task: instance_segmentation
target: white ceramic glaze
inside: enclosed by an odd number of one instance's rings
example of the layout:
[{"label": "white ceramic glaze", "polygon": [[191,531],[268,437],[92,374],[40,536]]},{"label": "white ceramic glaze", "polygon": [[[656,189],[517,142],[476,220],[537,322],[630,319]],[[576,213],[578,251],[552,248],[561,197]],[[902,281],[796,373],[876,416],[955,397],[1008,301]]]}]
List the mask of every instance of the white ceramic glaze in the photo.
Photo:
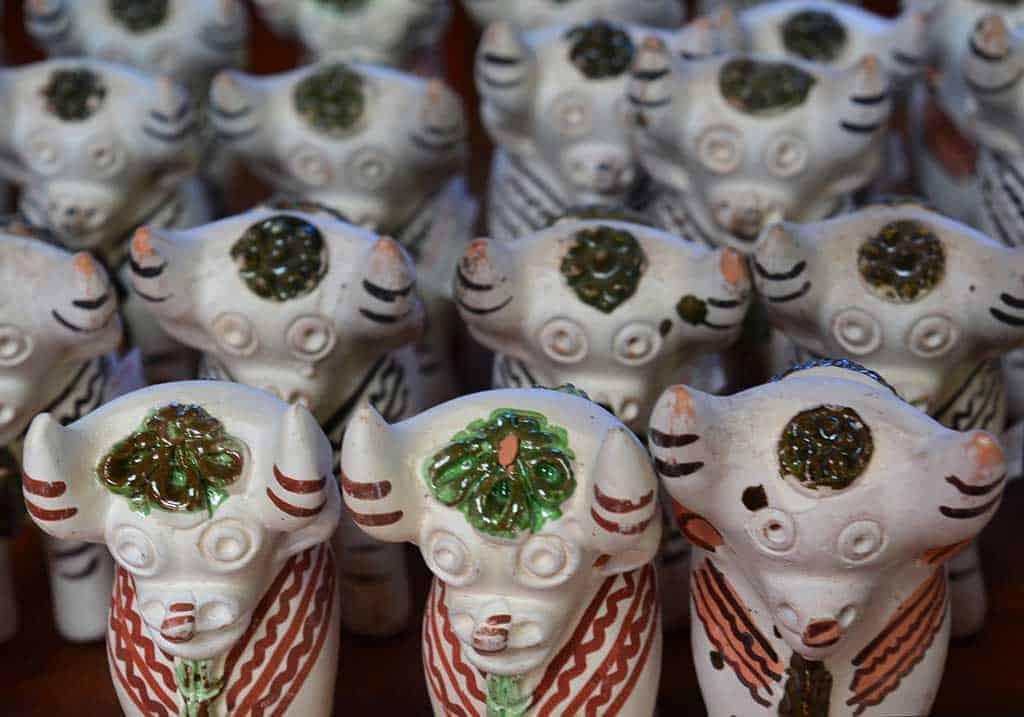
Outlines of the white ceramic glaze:
[{"label": "white ceramic glaze", "polygon": [[584,398],[549,389],[507,389],[461,397],[404,422],[389,425],[369,406],[353,417],[343,449],[342,478],[346,502],[357,523],[377,539],[417,544],[435,577],[426,612],[423,637],[425,674],[435,715],[577,715],[586,704],[606,715],[648,717],[653,713],[661,655],[657,588],[649,562],[657,551],[661,530],[655,479],[648,454],[633,434],[610,414]]},{"label": "white ceramic glaze", "polygon": [[[240,157],[276,191],[289,198],[317,203],[354,223],[395,238],[415,259],[420,292],[426,307],[429,329],[418,350],[431,404],[455,394],[456,386],[450,347],[455,326],[454,311],[450,296],[454,266],[469,239],[477,208],[461,177],[468,151],[466,122],[459,97],[438,80],[426,80],[377,66],[326,62],[286,73],[260,77],[226,71],[215,80],[210,97],[211,119],[228,150]],[[294,98],[301,88],[317,88],[315,92],[336,92],[353,99],[351,121],[338,119],[335,127],[317,119],[330,116],[327,108],[299,111]]]},{"label": "white ceramic glaze", "polygon": [[[202,353],[200,377],[241,382],[259,388],[312,411],[338,452],[350,415],[361,402],[372,401],[389,420],[401,420],[425,408],[423,382],[412,346],[424,326],[424,310],[415,290],[415,271],[410,258],[395,241],[338,220],[326,212],[317,214],[261,208],[184,232],[140,229],[132,243],[133,289],[169,335]],[[344,626],[362,634],[382,635],[401,631],[409,621],[410,601],[406,563],[402,547],[373,542],[343,519],[336,546]]]},{"label": "white ceramic glaze", "polygon": [[679,0],[586,0],[567,2],[563,0],[517,0],[511,3],[500,0],[464,0],[463,4],[472,17],[481,25],[504,21],[525,29],[533,29],[553,25],[566,25],[602,19],[612,21],[667,28],[674,28],[682,24],[685,16],[684,3]]},{"label": "white ceramic glaze", "polygon": [[257,11],[279,33],[295,36],[313,59],[328,57],[353,61],[379,64],[411,70],[423,65],[437,66],[441,38],[451,15],[450,0],[253,0]]},{"label": "white ceramic glaze", "polygon": [[[885,132],[892,102],[889,83],[880,61],[870,54],[844,70],[818,64],[734,54],[685,63],[673,57],[661,40],[654,35],[643,42],[635,63],[628,94],[637,114],[635,136],[641,164],[667,191],[652,210],[659,223],[678,235],[717,246],[728,245],[748,253],[762,228],[772,217],[808,221],[840,213],[848,207],[851,193],[868,185],[881,169]],[[724,74],[741,80],[734,86],[764,101],[746,103],[723,94],[721,81]],[[806,93],[779,94],[781,87],[803,87]]]},{"label": "white ceramic glaze", "polygon": [[[559,24],[525,32],[504,21],[488,26],[476,54],[475,81],[481,100],[481,118],[497,149],[493,160],[489,191],[488,232],[498,239],[514,238],[544,228],[572,207],[596,204],[642,206],[649,202],[631,139],[631,110],[626,94],[630,67],[643,39],[655,31],[648,27],[613,23],[602,19],[578,24]],[[691,59],[738,47],[741,38],[732,13],[699,19],[677,30],[657,33],[672,54]]]},{"label": "white ceramic glaze", "polygon": [[[1003,354],[1024,342],[1024,327],[1016,301],[1024,274],[1024,250],[1003,247],[974,229],[914,205],[872,207],[829,221],[799,225],[787,224],[770,227],[755,248],[755,283],[764,298],[771,322],[797,344],[797,361],[815,357],[848,357],[881,374],[902,397],[943,424],[957,430],[982,429],[1001,434],[1006,420],[1006,391],[999,361]],[[972,634],[981,628],[985,614],[985,594],[976,551],[972,548],[953,561],[952,572],[963,576],[952,585],[954,635]]]},{"label": "white ceramic glaze", "polygon": [[[64,428],[47,413],[35,419],[26,439],[24,494],[35,521],[47,532],[60,538],[107,544],[118,563],[108,635],[108,662],[121,706],[128,717],[174,716],[191,714],[246,715],[272,707],[278,714],[323,717],[331,714],[339,643],[339,607],[329,538],[336,528],[341,508],[336,482],[330,479],[332,456],[329,442],[308,411],[251,388],[232,383],[203,381],[167,384],[130,393]],[[203,463],[198,471],[188,468],[194,459]],[[176,488],[171,471],[185,479]],[[272,624],[278,637],[266,639]]]},{"label": "white ceramic glaze", "polygon": [[[677,385],[663,395],[651,420],[650,445],[664,484],[676,502],[681,529],[699,545],[693,573],[693,655],[709,717],[826,714],[836,717],[928,714],[941,678],[949,636],[950,615],[945,562],[979,533],[1000,503],[1005,465],[997,440],[986,431],[953,432],[898,398],[891,389],[853,367],[830,366],[808,369],[732,397],[717,398]],[[826,425],[842,440],[810,438]]]}]

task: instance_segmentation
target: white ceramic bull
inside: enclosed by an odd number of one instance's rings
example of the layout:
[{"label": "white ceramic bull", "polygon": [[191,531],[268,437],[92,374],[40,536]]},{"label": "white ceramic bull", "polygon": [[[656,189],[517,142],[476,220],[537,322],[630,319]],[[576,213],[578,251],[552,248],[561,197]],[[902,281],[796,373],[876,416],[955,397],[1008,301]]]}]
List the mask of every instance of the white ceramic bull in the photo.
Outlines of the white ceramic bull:
[{"label": "white ceramic bull", "polygon": [[438,80],[429,81],[377,66],[327,62],[264,78],[226,71],[213,82],[210,103],[211,118],[223,143],[278,192],[290,198],[318,203],[353,223],[395,238],[415,258],[419,289],[428,315],[428,330],[420,349],[421,369],[428,380],[430,404],[454,394],[456,384],[450,350],[455,320],[450,294],[454,266],[469,239],[477,208],[461,178],[468,152],[466,122],[459,97]]},{"label": "white ceramic bull", "polygon": [[637,114],[635,138],[641,164],[666,190],[652,209],[658,223],[678,235],[715,246],[727,245],[748,253],[764,225],[772,217],[809,221],[844,212],[849,206],[851,193],[868,185],[881,168],[884,140],[892,102],[889,82],[879,60],[869,55],[845,70],[808,62],[732,54],[684,64],[673,57],[661,39],[653,36],[644,41],[635,62],[628,94]]},{"label": "white ceramic bull", "polygon": [[[115,354],[123,337],[117,297],[104,269],[87,253],[72,254],[54,245],[47,233],[30,228],[19,220],[7,218],[0,222],[0,435],[4,456],[2,481],[18,481],[21,442],[32,419],[40,412],[49,412],[58,422],[72,422],[116,394],[123,366]],[[74,641],[99,640],[105,634],[107,601],[113,576],[113,564],[104,548],[86,543],[48,539],[45,543],[57,629],[64,638]],[[0,606],[0,635],[9,636],[15,628],[14,604]],[[9,591],[11,578],[6,566],[0,576],[0,593]],[[4,562],[8,547],[3,540]]]},{"label": "white ceramic bull", "polygon": [[[882,375],[908,402],[955,430],[982,429],[1001,434],[1006,420],[1006,391],[1000,364],[1001,355],[1024,342],[1024,319],[1018,317],[1024,304],[1024,251],[999,245],[977,231],[914,205],[876,206],[829,221],[799,225],[784,224],[769,228],[754,250],[754,278],[773,324],[797,344],[796,360],[814,357],[850,357]],[[977,551],[972,547],[956,558],[952,565],[953,634],[966,635],[979,631],[985,618],[986,600]]]},{"label": "white ceramic bull", "polygon": [[852,364],[825,364],[731,397],[717,398],[677,385],[663,395],[651,420],[650,443],[662,481],[676,502],[681,528],[699,547],[692,580],[692,647],[700,685],[710,717],[826,715],[837,717],[929,714],[941,677],[951,630],[946,562],[977,535],[999,506],[1005,481],[1004,459],[996,438],[983,431],[957,432],[944,427],[895,395],[877,376]]},{"label": "white ceramic bull", "polygon": [[524,29],[534,29],[555,25],[568,25],[602,19],[619,22],[672,29],[681,25],[685,17],[685,4],[679,0],[589,0],[518,0],[514,3],[501,0],[464,0],[463,4],[471,16],[481,25],[485,26],[494,22],[503,21]]},{"label": "white ceramic bull", "polygon": [[606,714],[624,717],[650,717],[654,709],[662,653],[657,585],[650,562],[657,549],[661,531],[651,459],[635,436],[609,413],[583,397],[549,389],[509,389],[461,397],[402,423],[389,425],[369,406],[354,416],[342,450],[342,484],[346,502],[356,522],[377,539],[417,544],[435,577],[424,620],[422,659],[435,716],[461,714],[470,717]]},{"label": "white ceramic bull", "polygon": [[314,61],[326,57],[391,66],[410,70],[430,68],[438,70],[441,38],[451,15],[450,0],[253,0],[257,11],[278,33],[294,35]]},{"label": "white ceramic bull", "polygon": [[[0,70],[0,95],[9,109],[0,125],[0,148],[9,160],[2,167],[22,189],[19,210],[32,224],[49,229],[59,243],[73,250],[89,250],[124,281],[126,247],[134,229],[142,223],[160,226],[189,226],[208,220],[211,213],[207,197],[195,176],[196,119],[186,91],[169,79],[152,77],[130,68],[99,60],[70,58],[53,60]],[[180,349],[146,320],[136,302],[128,301],[123,308],[133,343],[139,346],[149,367],[169,361],[181,363]]]},{"label": "white ceramic bull", "polygon": [[107,637],[108,664],[121,707],[128,717],[277,714],[298,717],[328,717],[332,710],[340,631],[333,553],[328,541],[338,522],[341,506],[336,482],[331,477],[332,452],[328,441],[308,411],[251,388],[232,383],[204,381],[166,384],[130,393],[64,428],[48,413],[36,418],[26,438],[23,489],[27,506],[38,525],[57,537],[106,544],[118,562]]},{"label": "white ceramic bull", "polygon": [[[489,191],[488,232],[499,239],[517,238],[550,225],[569,208],[594,204],[643,206],[648,200],[631,138],[631,110],[625,93],[631,66],[642,38],[655,31],[644,26],[618,24],[601,19],[574,25],[555,25],[524,33],[505,21],[488,26],[476,54],[475,83],[481,98],[481,118],[497,149],[493,159]],[[672,53],[691,59],[738,46],[740,35],[731,12],[701,19],[678,30],[658,33]]]},{"label": "white ceramic bull", "polygon": [[[415,273],[409,257],[396,242],[323,214],[259,209],[180,233],[141,229],[132,243],[133,289],[167,333],[201,353],[200,377],[243,382],[310,409],[338,452],[351,413],[362,402],[370,400],[391,420],[401,420],[425,408],[418,364],[411,345],[423,328],[423,308],[415,292]],[[338,555],[340,592],[346,627],[366,635],[395,634],[407,625],[411,608],[406,563],[402,547],[376,543],[343,518],[335,548]]]}]

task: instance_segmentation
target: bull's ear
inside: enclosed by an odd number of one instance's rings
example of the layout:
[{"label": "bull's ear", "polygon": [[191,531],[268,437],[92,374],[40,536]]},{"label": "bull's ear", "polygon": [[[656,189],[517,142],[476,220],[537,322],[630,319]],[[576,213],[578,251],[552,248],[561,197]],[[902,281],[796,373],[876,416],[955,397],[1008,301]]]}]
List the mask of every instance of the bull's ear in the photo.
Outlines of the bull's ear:
[{"label": "bull's ear", "polygon": [[78,26],[74,19],[72,9],[72,0],[24,0],[24,16],[25,28],[35,43],[41,47],[48,56],[55,56],[81,54],[81,45],[78,35]]},{"label": "bull's ear", "polygon": [[533,97],[537,78],[537,61],[521,32],[507,22],[497,22],[488,26],[483,35],[475,60],[475,83],[481,98],[481,119],[495,143],[513,154],[525,155],[534,153],[535,145],[530,127]]},{"label": "bull's ear", "polygon": [[196,150],[199,137],[194,105],[187,89],[166,75],[156,78],[155,86],[146,95],[146,104],[141,120],[144,153],[155,159],[171,165],[176,169],[174,179],[166,181],[179,181],[183,176],[196,170]]},{"label": "bull's ear", "polygon": [[370,404],[365,404],[358,410],[349,423],[343,440],[340,477],[344,498],[352,520],[371,537],[388,542],[416,542],[423,508],[423,486],[406,467],[404,449],[396,432]]},{"label": "bull's ear", "polygon": [[719,418],[723,404],[730,399],[717,398],[682,385],[676,385],[666,390],[656,404],[649,423],[648,444],[654,460],[655,469],[667,491],[675,501],[698,513],[704,513],[711,505],[711,488],[723,473],[719,452],[716,448]]},{"label": "bull's ear", "polygon": [[254,76],[231,70],[224,70],[216,75],[211,84],[208,104],[209,120],[216,133],[217,140],[225,145],[230,152],[243,156],[256,156],[268,148],[271,137],[267,130],[266,116],[268,99],[267,80],[261,80]]},{"label": "bull's ear", "polygon": [[593,492],[590,498],[590,542],[601,553],[600,568],[604,574],[614,574],[628,571],[644,565],[652,560],[660,543],[661,533],[657,480],[652,469],[649,455],[634,435],[622,425],[607,431],[594,462]]},{"label": "bull's ear", "polygon": [[105,519],[112,495],[101,486],[96,477],[95,452],[91,447],[88,438],[79,431],[62,427],[48,414],[41,414],[33,421],[26,437],[24,446],[22,487],[27,511],[34,521],[44,532],[61,539],[103,543]]},{"label": "bull's ear", "polygon": [[277,432],[275,458],[271,473],[254,482],[253,489],[261,493],[255,496],[262,521],[269,530],[287,534],[282,549],[287,556],[327,540],[334,533],[340,518],[341,504],[337,485],[331,474],[333,454],[330,443],[314,418],[307,409],[299,405],[291,405],[283,415]]}]

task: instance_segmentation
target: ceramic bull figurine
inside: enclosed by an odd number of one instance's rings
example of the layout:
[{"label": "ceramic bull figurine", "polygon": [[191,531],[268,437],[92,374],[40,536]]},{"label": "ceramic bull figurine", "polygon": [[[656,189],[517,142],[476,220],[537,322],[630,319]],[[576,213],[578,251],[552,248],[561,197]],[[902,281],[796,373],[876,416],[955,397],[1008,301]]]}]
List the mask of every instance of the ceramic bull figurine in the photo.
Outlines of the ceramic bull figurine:
[{"label": "ceramic bull figurine", "polygon": [[373,0],[369,2],[346,0],[253,0],[257,11],[278,33],[296,36],[300,43],[314,60],[326,57],[378,64],[410,70],[420,68],[438,70],[441,38],[451,14],[450,0]]},{"label": "ceramic bull figurine", "polygon": [[745,40],[745,49],[758,54],[790,57],[842,67],[852,65],[866,55],[875,55],[896,86],[905,86],[923,72],[927,49],[927,15],[922,4],[910,4],[897,18],[885,18],[853,5],[820,0],[776,0],[753,6],[738,16]]},{"label": "ceramic bull figurine", "polygon": [[518,0],[514,2],[503,2],[499,0],[464,0],[463,5],[476,22],[483,26],[494,22],[503,21],[524,29],[535,29],[549,26],[582,23],[603,19],[609,21],[672,29],[681,25],[685,17],[685,4],[679,0],[645,0],[641,3],[634,0],[582,0],[571,2],[560,0]]},{"label": "ceramic bull figurine", "polygon": [[675,234],[715,246],[727,245],[748,253],[769,217],[812,221],[848,210],[851,193],[868,185],[880,169],[887,124],[892,103],[889,82],[879,60],[869,55],[845,70],[814,63],[740,54],[730,54],[692,63],[679,63],[661,40],[653,36],[644,41],[634,64],[628,95],[636,111],[635,136],[641,165],[667,190],[651,209],[658,223]]},{"label": "ceramic bull figurine", "polygon": [[364,407],[353,419],[343,447],[342,482],[346,503],[356,522],[377,539],[417,544],[435,577],[424,620],[423,653],[426,680],[435,715],[463,714],[469,717],[605,714],[626,717],[649,717],[654,709],[661,655],[657,584],[650,563],[657,549],[661,531],[651,459],[634,435],[608,412],[581,396],[550,389],[509,389],[458,398],[402,423],[388,425],[372,407]]},{"label": "ceramic bull figurine", "polygon": [[[784,224],[769,228],[754,252],[754,281],[764,299],[771,322],[797,344],[797,361],[812,357],[850,357],[884,376],[904,399],[955,430],[983,429],[1000,434],[1006,420],[1006,393],[1000,363],[1001,354],[1024,343],[1024,320],[1017,318],[1024,301],[1017,301],[1024,275],[1024,251],[1002,247],[973,229],[912,204],[873,207],[830,221],[800,225]],[[986,602],[977,551],[971,546],[952,561],[953,634],[966,635],[980,630],[984,619]]]},{"label": "ceramic bull figurine", "polygon": [[327,62],[264,78],[227,71],[216,79],[211,92],[211,118],[222,141],[277,191],[290,198],[319,204],[351,222],[396,238],[415,259],[420,292],[428,315],[428,330],[420,349],[421,371],[427,376],[431,404],[455,394],[457,384],[450,358],[455,319],[450,295],[453,271],[475,221],[476,207],[461,178],[468,152],[466,122],[459,97],[438,80],[429,81],[377,66]]},{"label": "ceramic bull figurine", "polygon": [[649,443],[664,485],[677,503],[680,527],[699,547],[692,580],[692,646],[700,685],[710,716],[828,715],[836,717],[928,714],[939,685],[950,634],[949,582],[945,563],[977,535],[999,506],[1005,481],[1004,459],[996,438],[984,431],[959,432],[947,429],[903,400],[877,375],[846,361],[800,368],[780,380],[731,397],[717,398],[679,385],[668,390],[660,400],[651,421]]},{"label": "ceramic bull figurine", "polygon": [[[651,28],[618,24],[602,19],[576,25],[551,26],[525,33],[504,22],[492,24],[485,32],[476,55],[475,80],[481,99],[481,118],[497,149],[493,160],[489,193],[488,230],[497,239],[515,238],[548,226],[569,208],[592,204],[626,204],[642,208],[644,183],[632,144],[629,107],[625,91],[636,49],[644,37],[654,32]],[[731,12],[700,19],[677,31],[658,33],[672,53],[690,59],[738,46],[740,36]]]},{"label": "ceramic bull figurine", "polygon": [[31,37],[51,56],[77,56],[96,57],[132,66],[149,73],[168,76],[188,87],[194,99],[202,99],[214,74],[226,67],[241,67],[246,60],[247,14],[240,0],[37,0],[24,0],[25,26]]},{"label": "ceramic bull figurine", "polygon": [[[242,382],[309,408],[338,452],[349,417],[359,403],[370,400],[391,420],[401,420],[425,408],[416,357],[410,345],[423,328],[423,308],[414,291],[414,269],[407,254],[395,242],[322,213],[318,215],[262,208],[181,233],[140,229],[132,244],[133,289],[168,334],[201,352],[200,377]],[[336,543],[344,626],[362,634],[381,635],[397,633],[407,625],[411,608],[405,555],[401,547],[374,542],[344,518]]]},{"label": "ceramic bull figurine", "polygon": [[[211,212],[207,198],[195,175],[196,119],[185,90],[166,78],[154,78],[133,69],[99,60],[68,58],[0,70],[0,95],[10,109],[0,127],[0,150],[9,160],[2,167],[21,188],[20,211],[30,223],[48,229],[59,243],[73,250],[91,250],[108,269],[124,279],[128,241],[134,229],[144,223],[159,226],[188,226],[208,220]],[[133,341],[157,375],[161,362],[173,374],[185,373],[179,348],[153,327],[135,301],[127,301],[123,308]]]},{"label": "ceramic bull figurine", "polygon": [[[74,421],[117,393],[125,366],[115,355],[123,336],[117,296],[104,269],[87,253],[72,254],[54,245],[50,236],[14,218],[0,220],[0,448],[0,479],[5,487],[18,483],[22,439],[32,419],[40,412],[48,412],[60,423]],[[104,548],[81,542],[49,539],[45,544],[57,629],[63,637],[76,642],[98,640],[105,634],[107,606],[114,566]],[[9,589],[11,577],[6,567],[0,575],[0,592]],[[2,611],[0,620],[9,619],[13,622],[1,632],[13,631],[14,612]],[[7,513],[2,521],[12,528],[12,513]]]},{"label": "ceramic bull figurine", "polygon": [[318,717],[331,715],[340,636],[338,596],[330,538],[338,523],[341,507],[336,481],[330,479],[332,456],[328,441],[307,409],[237,383],[203,381],[166,384],[130,393],[64,428],[48,413],[36,418],[26,438],[23,489],[29,511],[41,528],[58,537],[107,544],[118,564],[107,636],[108,664],[121,707],[128,717],[273,714]]}]

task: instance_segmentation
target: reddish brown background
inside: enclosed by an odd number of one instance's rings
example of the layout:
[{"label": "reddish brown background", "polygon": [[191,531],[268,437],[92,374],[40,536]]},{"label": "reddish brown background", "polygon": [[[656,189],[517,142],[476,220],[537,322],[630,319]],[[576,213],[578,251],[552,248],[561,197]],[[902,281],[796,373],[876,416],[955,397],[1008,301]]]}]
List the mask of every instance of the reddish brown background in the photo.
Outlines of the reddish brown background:
[{"label": "reddish brown background", "polygon": [[[21,629],[13,641],[0,646],[0,717],[53,716],[108,717],[120,714],[108,674],[102,645],[76,646],[63,643],[55,633],[39,538],[34,530],[26,527],[16,540],[14,570],[21,611]],[[1015,484],[981,543],[992,603],[988,628],[972,641],[953,645],[933,716],[940,717],[980,717],[984,715],[1024,715],[1024,531],[1017,526],[1024,506],[1024,487]],[[399,638],[379,642],[344,636],[336,692],[336,714],[342,717],[429,717],[430,710],[422,678],[418,626]],[[660,699],[661,717],[704,715],[691,659],[688,631],[667,636]],[[446,40],[449,81],[464,95],[468,107],[475,107],[476,99],[472,89],[472,54],[478,37],[460,10]],[[251,42],[251,70],[262,74],[292,68],[300,58],[298,48],[271,35],[264,26],[255,22]],[[8,10],[4,22],[4,40],[8,61],[14,65],[42,58],[23,33],[20,0],[7,0]],[[473,136],[474,156],[472,183],[478,194],[485,180],[488,149],[482,130],[475,124]],[[415,584],[420,605],[425,598],[427,575],[416,552],[412,554],[417,567]],[[235,198],[237,207],[260,196],[261,188],[247,184],[244,198]],[[878,0],[874,9],[887,9],[888,3]]]}]

